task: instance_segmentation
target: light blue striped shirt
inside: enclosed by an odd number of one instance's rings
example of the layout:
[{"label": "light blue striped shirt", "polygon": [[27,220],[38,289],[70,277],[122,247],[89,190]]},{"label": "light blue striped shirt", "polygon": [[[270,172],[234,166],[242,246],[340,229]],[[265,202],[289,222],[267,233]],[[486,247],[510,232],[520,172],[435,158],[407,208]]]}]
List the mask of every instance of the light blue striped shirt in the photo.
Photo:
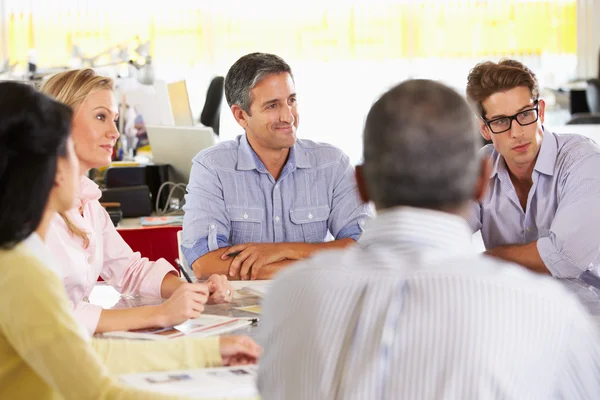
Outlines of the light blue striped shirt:
[{"label": "light blue striped shirt", "polygon": [[262,399],[457,399],[537,399],[597,399],[600,392],[600,337],[596,326],[577,299],[561,285],[549,277],[532,273],[519,266],[476,253],[471,244],[471,233],[464,219],[436,211],[400,208],[381,213],[369,223],[358,244],[345,250],[323,252],[280,273],[272,284],[264,301],[258,340],[264,351],[259,367],[258,386]]},{"label": "light blue striped shirt", "polygon": [[353,167],[345,153],[333,146],[299,139],[291,149],[286,163],[278,180],[274,179],[251,147],[244,134],[234,140],[223,142],[201,152],[194,158],[185,200],[182,249],[189,265],[208,252],[232,245],[254,242],[307,242],[314,243],[323,242],[329,233],[336,239],[351,238],[357,241],[370,214],[368,206],[361,203],[357,190]]},{"label": "light blue striped shirt", "polygon": [[490,144],[482,149],[483,155],[491,157],[493,168],[485,198],[480,202],[473,202],[469,222],[473,231],[481,230],[483,241],[487,250],[502,245],[521,245],[536,241],[539,254],[552,275],[558,278],[584,278],[590,274],[600,277],[600,148],[588,138],[579,135],[555,134],[546,130],[532,176],[533,184],[528,197],[526,211],[523,210],[509,175],[505,161]]}]

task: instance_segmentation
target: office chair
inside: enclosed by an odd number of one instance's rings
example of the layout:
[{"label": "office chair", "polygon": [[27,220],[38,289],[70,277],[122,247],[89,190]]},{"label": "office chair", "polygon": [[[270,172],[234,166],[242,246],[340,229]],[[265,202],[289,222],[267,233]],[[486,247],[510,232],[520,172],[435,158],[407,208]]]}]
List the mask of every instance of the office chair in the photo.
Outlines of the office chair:
[{"label": "office chair", "polygon": [[592,114],[600,114],[600,79],[596,78],[587,80],[586,97],[589,109]]},{"label": "office chair", "polygon": [[567,125],[580,124],[600,124],[600,79],[595,78],[587,80],[587,86],[585,92],[585,98],[590,112],[573,114],[571,120],[567,122]]},{"label": "office chair", "polygon": [[212,128],[215,134],[219,135],[219,130],[220,110],[224,92],[224,77],[218,76],[213,78],[208,88],[205,103],[200,118],[200,122],[204,125]]},{"label": "office chair", "polygon": [[567,122],[566,125],[593,124],[600,124],[600,114],[582,113],[578,114],[573,115],[572,119]]}]

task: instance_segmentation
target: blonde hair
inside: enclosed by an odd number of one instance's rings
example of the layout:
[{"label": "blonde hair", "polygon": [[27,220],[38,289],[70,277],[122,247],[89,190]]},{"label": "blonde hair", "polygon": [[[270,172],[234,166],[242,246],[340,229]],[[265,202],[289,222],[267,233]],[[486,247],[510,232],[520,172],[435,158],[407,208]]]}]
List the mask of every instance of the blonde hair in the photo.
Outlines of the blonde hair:
[{"label": "blonde hair", "polygon": [[[98,75],[91,68],[84,69],[72,70],[61,72],[50,77],[40,88],[41,92],[54,98],[58,101],[71,107],[75,116],[77,110],[89,95],[100,90],[114,90],[114,81],[110,78]],[[73,224],[64,212],[59,213],[72,235],[79,237],[84,241],[84,248],[89,247],[89,239],[86,232]]]}]

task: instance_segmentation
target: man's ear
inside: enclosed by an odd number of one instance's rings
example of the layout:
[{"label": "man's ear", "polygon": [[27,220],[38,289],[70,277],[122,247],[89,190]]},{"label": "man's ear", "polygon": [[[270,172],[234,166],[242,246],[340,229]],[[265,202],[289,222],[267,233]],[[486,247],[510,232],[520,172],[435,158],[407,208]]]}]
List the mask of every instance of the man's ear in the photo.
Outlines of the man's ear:
[{"label": "man's ear", "polygon": [[476,181],[473,198],[477,201],[481,201],[485,194],[489,180],[492,169],[492,165],[491,161],[488,157],[484,157],[480,162],[479,174]]},{"label": "man's ear", "polygon": [[248,125],[248,121],[247,120],[249,115],[248,115],[239,105],[235,104],[231,106],[231,110],[234,117],[237,122],[242,128],[246,129]]},{"label": "man's ear", "polygon": [[479,129],[481,134],[484,138],[485,140],[490,141],[491,141],[491,133],[488,127],[484,121],[480,118],[478,119]]},{"label": "man's ear", "polygon": [[361,201],[364,203],[369,203],[370,200],[366,186],[363,173],[363,166],[358,164],[355,168],[355,174],[357,185],[357,187]]},{"label": "man's ear", "polygon": [[545,101],[542,99],[541,98],[538,102],[538,118],[542,124],[544,123],[545,115]]}]

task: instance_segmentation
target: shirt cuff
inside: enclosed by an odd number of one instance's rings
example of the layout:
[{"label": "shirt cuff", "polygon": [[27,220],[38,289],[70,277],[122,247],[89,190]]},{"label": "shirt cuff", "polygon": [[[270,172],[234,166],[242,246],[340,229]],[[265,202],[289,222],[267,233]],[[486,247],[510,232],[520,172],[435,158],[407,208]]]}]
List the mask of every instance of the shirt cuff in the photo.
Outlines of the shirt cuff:
[{"label": "shirt cuff", "polygon": [[556,247],[552,242],[551,237],[544,237],[537,240],[537,249],[546,267],[555,278],[577,278],[586,270],[581,268],[580,268],[558,251]]},{"label": "shirt cuff", "polygon": [[103,310],[101,306],[93,304],[86,302],[81,302],[74,308],[73,313],[75,318],[77,322],[89,337],[93,336],[95,334],[97,326],[98,325],[100,316]]},{"label": "shirt cuff", "polygon": [[151,263],[153,264],[144,277],[141,283],[138,294],[142,297],[146,297],[161,298],[161,287],[165,276],[169,273],[175,273],[178,277],[179,275],[177,271],[169,262],[162,258]]},{"label": "shirt cuff", "polygon": [[336,237],[336,241],[337,240],[348,238],[358,241],[364,230],[365,220],[360,220],[357,222],[355,222],[348,225],[341,230]]},{"label": "shirt cuff", "polygon": [[[198,259],[206,254],[210,252],[208,241],[208,237],[204,237],[196,241],[191,248],[184,247],[182,244],[181,248],[182,252],[188,264],[191,268],[193,263]],[[218,248],[228,247],[230,245],[225,236],[221,235],[216,235],[217,243]]]}]

